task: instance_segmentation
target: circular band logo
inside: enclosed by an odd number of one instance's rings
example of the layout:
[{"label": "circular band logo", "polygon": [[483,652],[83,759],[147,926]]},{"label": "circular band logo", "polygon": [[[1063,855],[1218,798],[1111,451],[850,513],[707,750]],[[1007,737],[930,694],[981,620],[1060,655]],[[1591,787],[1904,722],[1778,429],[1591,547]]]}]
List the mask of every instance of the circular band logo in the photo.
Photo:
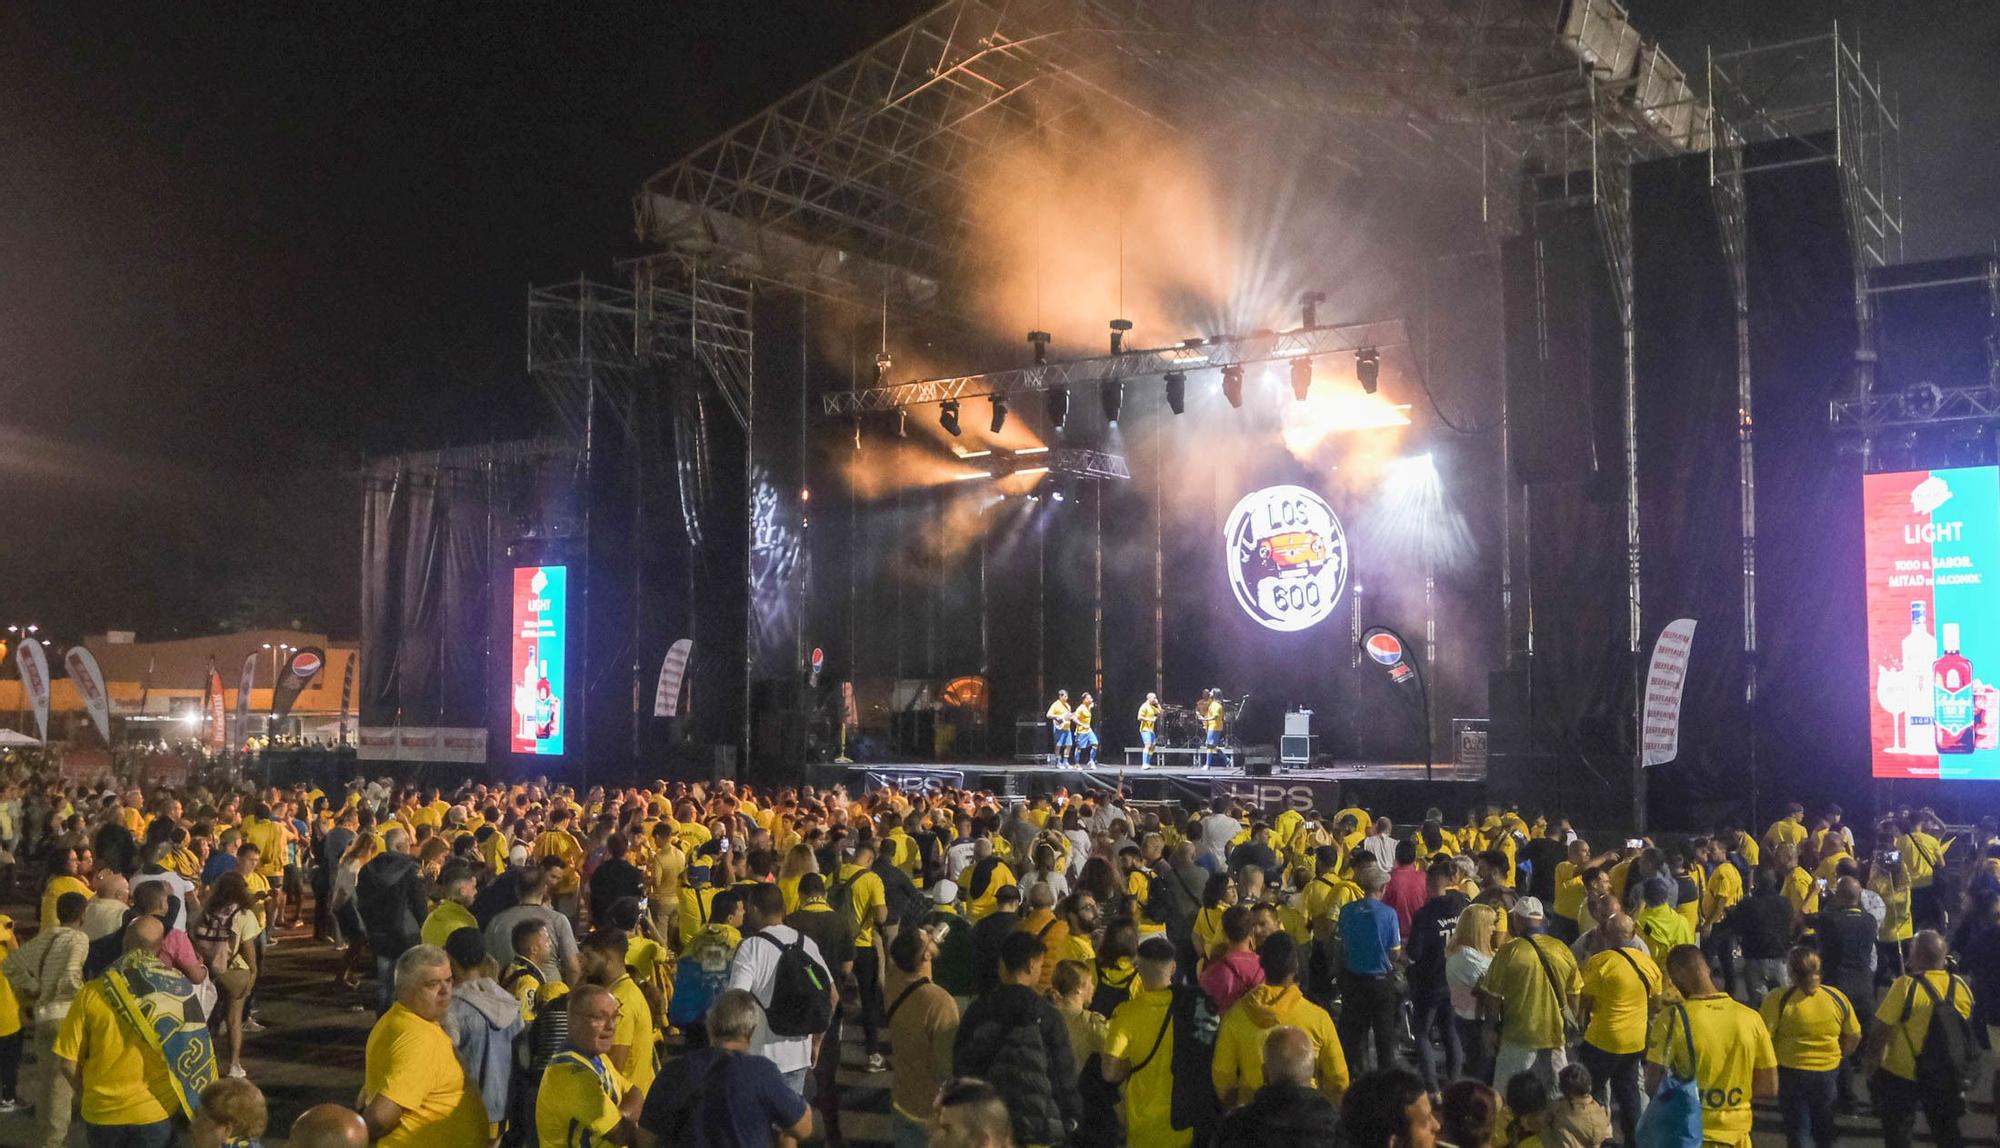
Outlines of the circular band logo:
[{"label": "circular band logo", "polygon": [[1291,632],[1307,629],[1330,616],[1348,577],[1349,555],[1344,531],[1329,505],[1316,493],[1295,485],[1280,485],[1257,490],[1243,497],[1230,512],[1224,528],[1225,562],[1238,605],[1254,620],[1268,629]]}]

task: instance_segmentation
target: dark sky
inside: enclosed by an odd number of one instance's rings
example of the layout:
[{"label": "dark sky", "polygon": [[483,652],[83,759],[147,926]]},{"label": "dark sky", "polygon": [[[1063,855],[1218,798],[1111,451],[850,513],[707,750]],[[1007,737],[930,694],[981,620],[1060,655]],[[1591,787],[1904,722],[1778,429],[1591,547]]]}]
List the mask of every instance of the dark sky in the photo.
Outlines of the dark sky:
[{"label": "dark sky", "polygon": [[[921,10],[919,0],[661,0],[646,4],[240,5],[94,2],[13,4],[0,19],[0,590],[0,623],[35,619],[65,638],[108,626],[197,633],[225,624],[304,622],[351,634],[356,624],[358,507],[343,472],[367,452],[504,438],[533,429],[540,403],[523,374],[524,293],[529,284],[610,271],[610,260],[633,253],[628,197],[645,175]],[[1811,32],[1840,13],[1903,97],[1913,257],[1986,247],[1996,230],[1997,6],[1985,4],[1971,27],[1940,4],[1632,0],[1639,24],[1678,43],[1763,41]]]}]

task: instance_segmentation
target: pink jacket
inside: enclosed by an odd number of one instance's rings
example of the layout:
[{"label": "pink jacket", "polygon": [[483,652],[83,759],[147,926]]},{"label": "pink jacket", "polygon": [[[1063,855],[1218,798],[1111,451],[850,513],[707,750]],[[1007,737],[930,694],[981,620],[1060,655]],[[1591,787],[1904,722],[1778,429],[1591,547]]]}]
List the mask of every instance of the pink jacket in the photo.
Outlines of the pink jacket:
[{"label": "pink jacket", "polygon": [[1253,951],[1231,951],[1209,963],[1199,976],[1200,985],[1213,1001],[1219,1016],[1251,989],[1264,983],[1264,974],[1257,954]]}]

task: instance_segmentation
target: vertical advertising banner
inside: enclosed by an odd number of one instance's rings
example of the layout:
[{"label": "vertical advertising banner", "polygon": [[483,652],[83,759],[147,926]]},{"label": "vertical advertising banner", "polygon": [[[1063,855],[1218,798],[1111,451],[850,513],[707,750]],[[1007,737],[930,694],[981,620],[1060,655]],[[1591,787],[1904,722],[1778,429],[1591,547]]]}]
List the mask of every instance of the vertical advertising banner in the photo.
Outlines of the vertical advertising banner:
[{"label": "vertical advertising banner", "polygon": [[45,654],[41,642],[30,637],[22,641],[17,651],[17,663],[22,684],[33,708],[38,730],[38,736],[43,742],[47,742],[50,699],[50,682]]},{"label": "vertical advertising banner", "polygon": [[654,716],[670,718],[677,716],[682,683],[691,651],[692,641],[688,638],[681,638],[672,644],[663,661],[656,688]]},{"label": "vertical advertising banner", "polygon": [[565,566],[515,567],[511,605],[511,656],[514,718],[510,747],[512,753],[554,756],[564,754],[564,716],[567,571]]},{"label": "vertical advertising banner", "polygon": [[286,660],[274,683],[271,713],[274,721],[281,721],[288,716],[298,697],[323,670],[325,665],[325,651],[318,646],[294,650]]},{"label": "vertical advertising banner", "polygon": [[1664,628],[1654,647],[1646,681],[1642,727],[1642,766],[1648,767],[1671,762],[1677,758],[1681,705],[1696,620],[1683,618],[1674,621]]},{"label": "vertical advertising banner", "polygon": [[236,712],[236,745],[239,749],[247,740],[247,721],[256,668],[260,655],[254,652],[245,656],[239,672],[239,682]]},{"label": "vertical advertising banner", "polygon": [[205,690],[206,716],[205,743],[217,751],[225,749],[228,743],[223,679],[212,661],[208,670]]},{"label": "vertical advertising banner", "polygon": [[1864,476],[1865,556],[1871,695],[1869,700],[1873,777],[1891,779],[2000,780],[2000,729],[1995,687],[1984,679],[2000,675],[2000,599],[1996,599],[1994,578],[2000,575],[2000,468],[1985,466]]},{"label": "vertical advertising banner", "polygon": [[74,646],[65,654],[65,663],[68,674],[82,699],[88,714],[100,733],[100,737],[109,745],[109,700],[101,670],[94,656],[83,646]]}]

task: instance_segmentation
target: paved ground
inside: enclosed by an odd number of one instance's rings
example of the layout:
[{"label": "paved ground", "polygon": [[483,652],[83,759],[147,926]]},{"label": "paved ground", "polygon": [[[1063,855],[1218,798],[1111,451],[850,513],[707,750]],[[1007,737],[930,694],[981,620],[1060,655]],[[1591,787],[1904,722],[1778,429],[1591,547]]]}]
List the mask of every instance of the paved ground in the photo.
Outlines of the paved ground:
[{"label": "paved ground", "polygon": [[[361,1082],[364,1043],[372,1020],[372,985],[346,990],[333,982],[343,955],[301,933],[287,933],[269,954],[269,969],[259,1005],[267,1031],[245,1037],[244,1062],[250,1078],[264,1090],[272,1110],[272,1133],[264,1142],[272,1148],[282,1148],[285,1130],[300,1111],[322,1101],[353,1103]],[[843,1132],[851,1144],[889,1144],[888,1074],[869,1074],[861,1069],[860,1031],[851,1028],[842,1053]],[[1982,1085],[1981,1098],[1965,1127],[1973,1145],[1998,1145],[1992,1111],[1983,1099],[1990,1091]],[[16,1116],[0,1117],[0,1148],[21,1148],[30,1144],[31,1122]],[[1842,1121],[1843,1142],[1880,1144],[1878,1126],[1864,1116]],[[1782,1148],[1775,1110],[1759,1109],[1757,1148]],[[83,1145],[81,1127],[73,1128],[69,1146]]]}]

